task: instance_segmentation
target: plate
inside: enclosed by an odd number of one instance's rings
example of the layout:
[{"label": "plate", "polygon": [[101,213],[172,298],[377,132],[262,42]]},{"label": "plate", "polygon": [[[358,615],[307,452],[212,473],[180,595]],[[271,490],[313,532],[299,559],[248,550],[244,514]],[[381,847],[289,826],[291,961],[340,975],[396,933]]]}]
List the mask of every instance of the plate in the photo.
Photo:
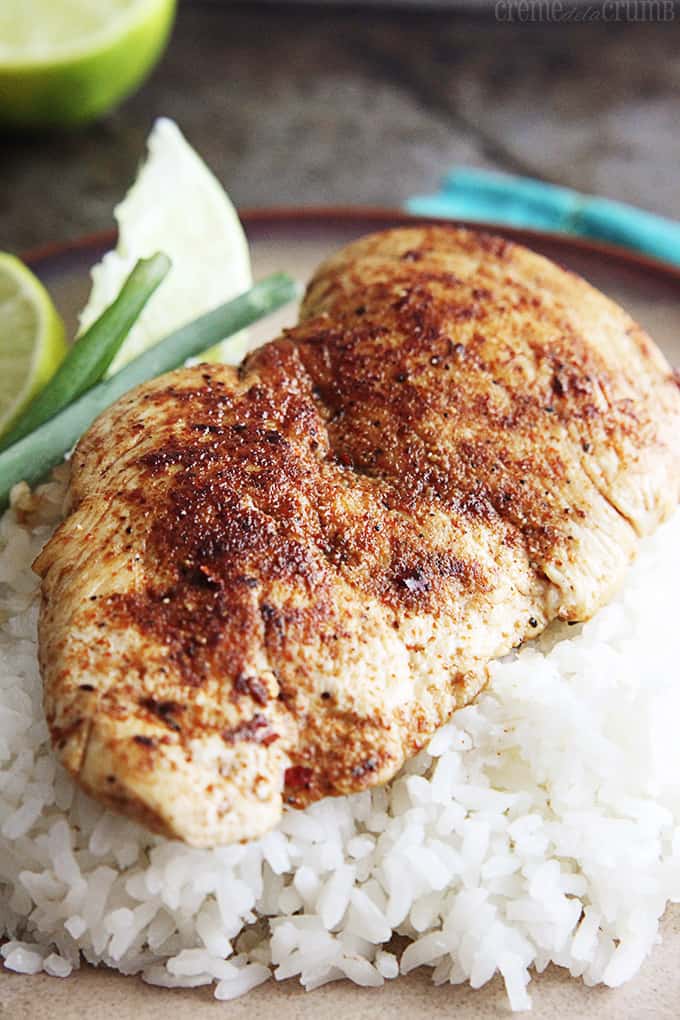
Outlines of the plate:
[{"label": "plate", "polygon": [[[622,305],[645,327],[674,364],[680,364],[680,268],[609,245],[562,235],[485,224],[484,229],[523,243],[584,277]],[[380,209],[307,208],[296,210],[281,209],[244,211],[241,215],[251,246],[255,278],[285,269],[304,283],[324,257],[343,245],[371,231],[417,222],[439,223],[451,221],[425,220],[395,211]],[[115,242],[115,233],[107,232],[66,244],[49,246],[27,253],[24,257],[50,289],[71,333],[75,330],[78,310],[84,306],[89,290],[89,269]],[[273,337],[280,326],[294,324],[296,317],[295,308],[291,306],[254,329],[258,340]]]},{"label": "plate", "polygon": [[[110,970],[85,967],[68,979],[0,973],[0,1016],[20,1020],[71,1020],[89,1014],[97,1020],[129,1020],[142,1016],[147,1020],[215,1020],[218,1011],[231,1020],[314,1020],[332,1015],[337,1020],[386,1020],[427,1016],[428,1020],[483,1020],[508,1013],[504,988],[498,977],[476,992],[465,985],[432,987],[427,967],[387,984],[381,989],[364,989],[343,981],[306,994],[295,979],[261,986],[243,998],[221,1006],[216,1003],[209,988],[170,991],[148,986],[136,977],[124,977]],[[625,307],[650,333],[674,364],[680,364],[680,269],[614,248],[579,239],[499,227],[484,227],[535,249],[586,278]],[[663,940],[634,980],[619,989],[587,988],[554,966],[532,981],[533,1016],[545,1020],[652,1020],[677,1020],[680,997],[680,909],[669,908],[662,925]],[[305,283],[320,260],[342,245],[370,231],[416,221],[408,215],[386,210],[303,209],[244,212],[242,217],[251,243],[255,277],[283,268]],[[28,261],[50,290],[71,331],[75,328],[77,310],[84,304],[88,289],[88,270],[114,242],[113,233],[28,253]],[[257,339],[274,336],[279,327],[295,322],[295,309],[289,308],[256,327]]]}]

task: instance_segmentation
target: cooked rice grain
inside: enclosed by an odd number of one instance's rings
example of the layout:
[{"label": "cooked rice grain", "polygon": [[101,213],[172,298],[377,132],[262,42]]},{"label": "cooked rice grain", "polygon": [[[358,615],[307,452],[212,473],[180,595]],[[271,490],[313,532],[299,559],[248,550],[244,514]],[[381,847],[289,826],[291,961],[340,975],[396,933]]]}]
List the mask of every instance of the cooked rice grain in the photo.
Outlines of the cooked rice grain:
[{"label": "cooked rice grain", "polygon": [[[59,518],[64,492],[63,479],[32,493],[20,486],[0,524],[0,930],[4,965],[13,971],[67,976],[84,958],[167,987],[213,984],[218,999],[239,997],[269,978],[298,977],[308,990],[342,977],[371,988],[420,966],[431,966],[436,984],[468,982],[478,988],[500,971],[513,1009],[528,1009],[530,969],[543,970],[551,960],[588,984],[618,985],[634,976],[657,938],[658,922],[668,902],[680,899],[680,743],[675,732],[680,706],[676,600],[680,561],[680,514],[646,543],[620,597],[583,627],[556,626],[510,661],[494,664],[492,683],[477,703],[459,712],[387,788],[316,804],[302,813],[288,812],[277,829],[253,844],[202,851],[163,839],[105,811],[76,788],[50,752],[36,658],[36,581],[29,566]],[[395,932],[411,941],[399,959],[385,947]]]}]

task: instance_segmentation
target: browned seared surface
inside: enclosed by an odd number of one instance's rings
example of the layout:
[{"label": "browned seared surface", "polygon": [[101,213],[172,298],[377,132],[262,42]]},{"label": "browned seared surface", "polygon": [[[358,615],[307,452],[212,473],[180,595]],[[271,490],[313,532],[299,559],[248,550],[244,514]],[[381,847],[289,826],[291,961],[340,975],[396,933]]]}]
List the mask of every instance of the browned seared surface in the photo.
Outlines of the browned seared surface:
[{"label": "browned seared surface", "polygon": [[43,579],[40,645],[48,723],[64,764],[91,794],[156,830],[201,846],[255,837],[276,823],[284,802],[299,807],[328,794],[346,794],[388,780],[455,708],[469,702],[484,683],[488,661],[538,633],[555,617],[578,621],[591,615],[617,588],[640,539],[673,511],[680,494],[680,391],[659,351],[626,314],[580,280],[526,250],[483,235],[444,228],[407,228],[365,238],[324,264],[310,285],[299,326],[251,355],[240,369],[202,365],[167,375],[128,394],[94,424],[73,457],[72,512],[36,562]]}]

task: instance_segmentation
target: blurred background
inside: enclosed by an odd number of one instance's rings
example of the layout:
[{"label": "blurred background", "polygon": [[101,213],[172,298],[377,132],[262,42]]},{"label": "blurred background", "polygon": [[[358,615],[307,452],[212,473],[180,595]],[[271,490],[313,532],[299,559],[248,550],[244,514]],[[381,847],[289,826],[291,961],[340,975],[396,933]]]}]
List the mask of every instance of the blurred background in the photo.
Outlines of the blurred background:
[{"label": "blurred background", "polygon": [[454,165],[506,170],[626,201],[670,217],[680,217],[680,13],[658,20],[659,7],[619,6],[620,19],[547,22],[507,20],[508,9],[490,4],[465,10],[451,5],[242,4],[216,0],[182,0],[165,55],[140,90],[97,122],[79,128],[0,132],[0,248],[17,251],[111,227],[113,207],[131,182],[153,120],[161,114],[172,116],[219,177],[239,207],[319,205],[400,205],[409,195],[435,191],[443,175]]}]

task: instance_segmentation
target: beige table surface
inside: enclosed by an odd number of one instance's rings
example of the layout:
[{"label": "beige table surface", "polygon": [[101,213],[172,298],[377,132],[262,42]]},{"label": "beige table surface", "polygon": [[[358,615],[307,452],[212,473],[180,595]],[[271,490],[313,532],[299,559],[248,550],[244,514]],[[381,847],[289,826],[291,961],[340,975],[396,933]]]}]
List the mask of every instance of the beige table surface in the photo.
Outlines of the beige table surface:
[{"label": "beige table surface", "polygon": [[[306,995],[295,980],[261,986],[240,1000],[218,1004],[208,988],[170,991],[147,986],[138,978],[86,967],[67,979],[0,973],[0,1019],[10,1020],[74,1020],[83,1016],[100,1020],[199,1020],[222,1017],[232,1020],[386,1020],[416,1017],[480,1020],[509,1014],[501,980],[497,979],[476,992],[465,986],[432,987],[427,968],[386,984],[382,989],[363,989],[342,981]],[[547,1020],[675,1020],[680,1017],[680,908],[671,907],[662,923],[662,939],[636,979],[619,989],[587,988],[554,966],[532,982],[533,1016]],[[625,305],[651,332],[675,364],[680,364],[680,276],[563,243],[548,240],[533,245],[582,274]],[[327,212],[305,218],[260,215],[251,219],[249,227],[256,276],[284,267],[304,282],[320,258],[347,240],[389,223],[389,215],[339,217]],[[86,268],[97,252],[92,247],[37,263],[68,320],[72,321],[87,289]],[[271,337],[277,324],[270,321],[259,332]],[[279,315],[279,323],[293,321],[293,308]]]},{"label": "beige table surface", "polygon": [[[432,986],[426,969],[388,983],[382,989],[364,989],[342,981],[306,994],[293,979],[280,984],[268,983],[240,999],[218,1004],[207,988],[192,990],[168,990],[149,987],[140,980],[89,968],[68,979],[0,975],[0,1019],[7,1020],[142,1020],[311,1020],[408,1020],[422,1017],[428,1020],[479,1020],[510,1015],[502,983],[498,978],[477,992],[466,986]],[[664,925],[664,939],[634,981],[618,989],[587,988],[553,968],[534,980],[529,988],[533,1001],[531,1017],[537,1020],[676,1020],[680,1014],[680,909]]]}]

